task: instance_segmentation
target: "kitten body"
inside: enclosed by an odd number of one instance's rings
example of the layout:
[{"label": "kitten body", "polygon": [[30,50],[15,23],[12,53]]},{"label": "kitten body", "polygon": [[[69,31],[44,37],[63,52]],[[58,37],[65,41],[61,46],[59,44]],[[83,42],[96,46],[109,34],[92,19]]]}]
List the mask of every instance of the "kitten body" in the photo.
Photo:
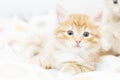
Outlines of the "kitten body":
[{"label": "kitten body", "polygon": [[[120,4],[119,0],[108,0],[104,0],[103,4],[104,2],[104,5],[103,16],[101,25],[100,29],[102,34],[103,40],[102,39],[103,43],[102,42],[103,46],[103,49],[109,52],[109,53],[116,54],[120,54],[120,42],[119,44],[120,40],[120,36],[119,38],[120,34],[120,6],[119,2]],[[116,1],[118,2],[116,3],[115,1]]]},{"label": "kitten body", "polygon": [[95,70],[95,65],[97,61],[101,54],[100,49],[100,34],[96,25],[94,24],[93,23],[87,15],[79,14],[75,14],[68,16],[65,21],[64,21],[58,25],[58,26],[55,30],[53,34],[46,42],[48,42],[47,46],[46,46],[44,51],[40,58],[40,65],[45,68],[54,68],[71,74],[75,74],[80,72],[91,71]]}]

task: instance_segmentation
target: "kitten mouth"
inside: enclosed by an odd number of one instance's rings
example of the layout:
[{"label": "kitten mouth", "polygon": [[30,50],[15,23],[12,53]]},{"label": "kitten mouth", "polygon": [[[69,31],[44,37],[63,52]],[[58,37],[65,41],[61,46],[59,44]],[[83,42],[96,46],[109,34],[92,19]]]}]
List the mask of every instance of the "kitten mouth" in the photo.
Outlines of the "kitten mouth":
[{"label": "kitten mouth", "polygon": [[75,47],[80,48],[80,45],[75,45]]}]

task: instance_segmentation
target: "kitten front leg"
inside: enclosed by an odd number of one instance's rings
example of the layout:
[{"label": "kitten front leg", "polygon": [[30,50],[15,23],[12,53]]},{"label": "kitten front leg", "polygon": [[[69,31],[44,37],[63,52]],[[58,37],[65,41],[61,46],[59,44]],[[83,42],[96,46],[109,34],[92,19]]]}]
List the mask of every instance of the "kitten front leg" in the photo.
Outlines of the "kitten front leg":
[{"label": "kitten front leg", "polygon": [[51,64],[48,59],[40,59],[40,63],[39,61],[41,67],[45,69],[51,69],[52,68]]},{"label": "kitten front leg", "polygon": [[70,63],[65,63],[62,69],[61,70],[62,72],[67,73],[73,75],[83,72],[93,71],[94,70],[90,68],[79,64],[75,62],[68,62]]},{"label": "kitten front leg", "polygon": [[47,55],[41,56],[39,62],[41,67],[45,69],[50,69],[54,68],[54,65],[55,61],[53,56],[49,54],[50,55]]}]

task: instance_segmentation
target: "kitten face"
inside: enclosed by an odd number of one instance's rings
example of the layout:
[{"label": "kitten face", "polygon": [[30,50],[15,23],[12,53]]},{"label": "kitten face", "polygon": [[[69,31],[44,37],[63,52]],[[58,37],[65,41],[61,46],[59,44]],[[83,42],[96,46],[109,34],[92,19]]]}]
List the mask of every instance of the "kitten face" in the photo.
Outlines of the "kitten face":
[{"label": "kitten face", "polygon": [[110,11],[115,15],[120,16],[120,0],[104,0],[105,5],[109,10]]},{"label": "kitten face", "polygon": [[100,35],[98,31],[96,26],[92,23],[88,16],[80,14],[76,14],[74,15],[70,15],[64,22],[60,24],[58,28],[56,29],[55,33],[55,37],[57,40],[57,41],[61,43],[65,46],[71,48],[75,48],[80,49],[89,48],[93,46],[99,42],[99,39]]}]

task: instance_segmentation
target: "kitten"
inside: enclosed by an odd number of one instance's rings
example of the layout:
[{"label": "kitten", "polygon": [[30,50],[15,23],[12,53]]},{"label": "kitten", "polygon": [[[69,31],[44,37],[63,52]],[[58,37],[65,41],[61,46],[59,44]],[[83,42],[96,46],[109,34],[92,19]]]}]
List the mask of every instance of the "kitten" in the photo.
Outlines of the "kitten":
[{"label": "kitten", "polygon": [[48,42],[48,43],[45,48],[43,53],[40,58],[40,66],[47,69],[50,68],[54,68],[62,71],[63,72],[69,73],[72,74],[76,74],[80,72],[92,71],[95,70],[95,65],[98,59],[101,55],[100,46],[100,34],[98,30],[98,28],[87,15],[83,14],[70,14],[72,15],[63,14],[63,15],[60,21],[59,19],[59,24],[55,30],[54,31],[53,35],[51,36],[50,37],[46,43]]},{"label": "kitten", "polygon": [[102,38],[103,49],[109,52],[109,53],[116,54],[120,54],[120,0],[103,0],[104,5],[104,9],[102,15],[102,21],[100,29],[102,34],[103,40]]}]

